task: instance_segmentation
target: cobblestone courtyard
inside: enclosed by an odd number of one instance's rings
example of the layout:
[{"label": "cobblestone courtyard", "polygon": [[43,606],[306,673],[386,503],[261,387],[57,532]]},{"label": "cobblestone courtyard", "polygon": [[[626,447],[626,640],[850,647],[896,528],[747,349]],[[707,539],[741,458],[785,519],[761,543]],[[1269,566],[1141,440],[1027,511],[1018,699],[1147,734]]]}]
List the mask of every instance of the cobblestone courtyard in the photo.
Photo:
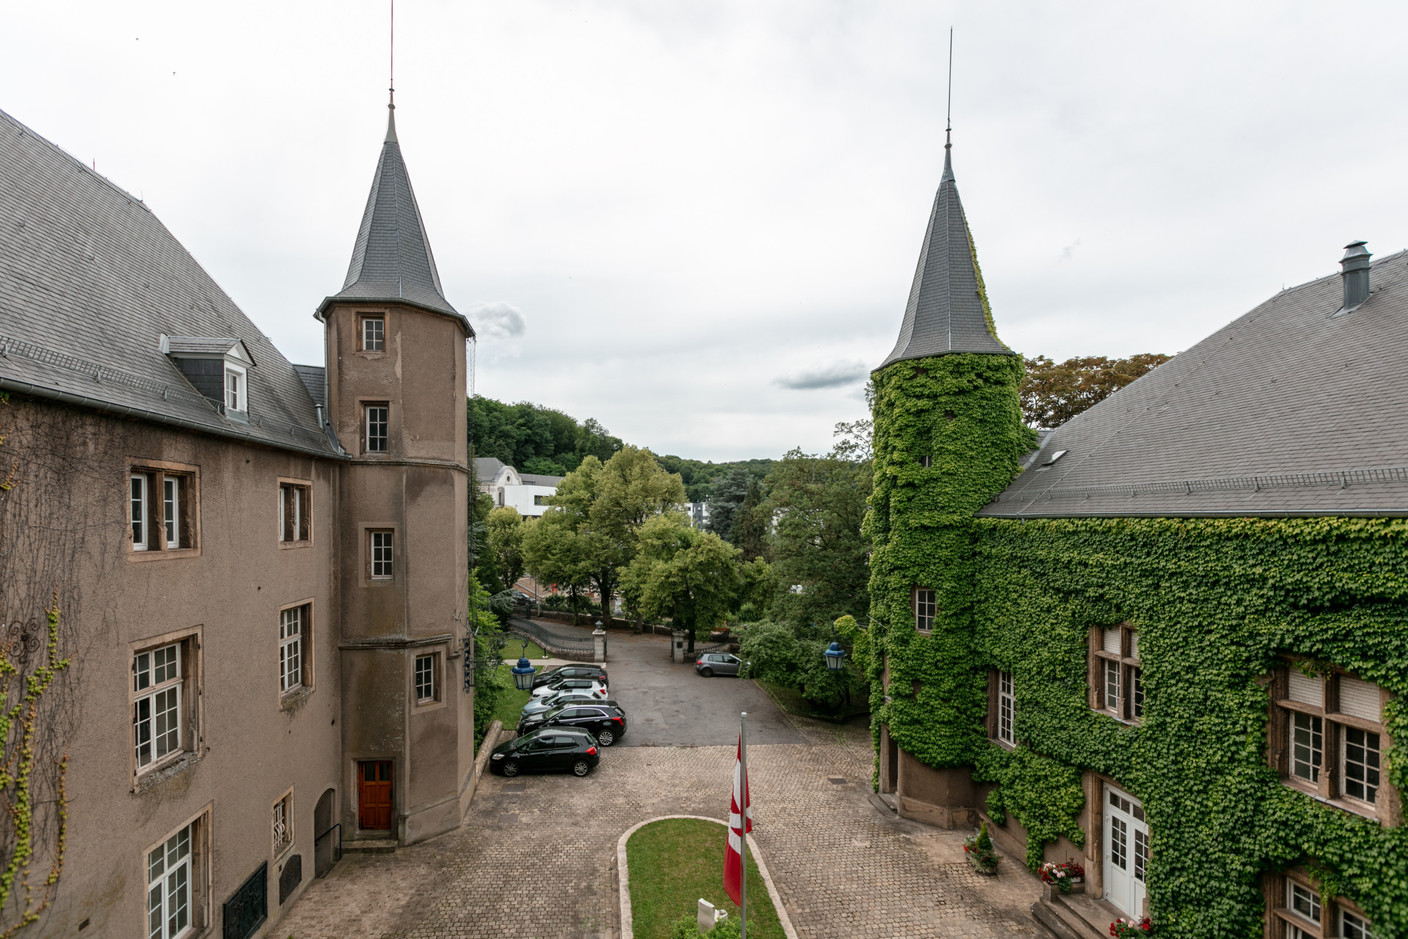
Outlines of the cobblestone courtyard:
[{"label": "cobblestone courtyard", "polygon": [[[734,747],[616,747],[605,751],[599,768],[586,779],[557,775],[483,779],[461,830],[385,855],[349,855],[327,878],[312,884],[274,934],[302,939],[343,939],[350,936],[405,937],[537,937],[541,939],[609,939],[618,936],[614,861],[617,838],[635,823],[661,815],[692,814],[723,818],[727,812]],[[977,878],[963,860],[961,832],[945,832],[879,813],[870,802],[871,751],[864,727],[800,726],[807,743],[749,745],[756,840],[801,939],[840,937],[1000,937],[1041,935],[1027,910],[1039,892],[1036,881],[1009,860],[998,879]]]}]

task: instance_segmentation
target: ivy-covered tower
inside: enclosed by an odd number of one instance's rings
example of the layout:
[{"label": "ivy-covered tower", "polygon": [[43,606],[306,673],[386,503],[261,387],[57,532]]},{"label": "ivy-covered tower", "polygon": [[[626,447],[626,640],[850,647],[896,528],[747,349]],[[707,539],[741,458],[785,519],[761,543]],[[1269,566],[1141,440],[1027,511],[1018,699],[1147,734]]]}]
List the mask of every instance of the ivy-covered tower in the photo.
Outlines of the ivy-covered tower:
[{"label": "ivy-covered tower", "polygon": [[1025,442],[1017,392],[1023,369],[1021,358],[999,341],[952,170],[950,141],[896,346],[874,373],[874,484],[868,527],[873,540],[870,587],[874,667],[872,701],[880,760],[880,791],[894,793],[900,813],[948,828],[973,823],[972,762],[976,744],[982,740],[987,683],[972,652],[971,605],[974,514],[1014,478]]}]

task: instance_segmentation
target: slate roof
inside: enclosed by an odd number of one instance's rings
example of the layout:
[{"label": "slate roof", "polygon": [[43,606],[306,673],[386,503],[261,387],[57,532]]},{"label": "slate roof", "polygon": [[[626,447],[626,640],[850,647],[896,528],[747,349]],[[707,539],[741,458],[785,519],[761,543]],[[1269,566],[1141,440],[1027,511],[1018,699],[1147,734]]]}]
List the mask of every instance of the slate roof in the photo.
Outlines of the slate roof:
[{"label": "slate roof", "polygon": [[456,311],[444,296],[434,259],[397,139],[393,108],[388,119],[387,133],[378,162],[343,289],[323,302],[319,312],[335,301],[396,302],[409,304],[454,317],[462,322],[470,337],[474,332],[467,319]]},{"label": "slate roof", "polygon": [[1408,251],[1372,262],[1370,298],[1352,312],[1337,316],[1343,301],[1341,278],[1336,274],[1285,290],[1060,427],[1046,439],[1031,466],[978,515],[987,517],[1408,515],[1408,435],[1402,431],[1408,391]]},{"label": "slate roof", "polygon": [[[117,187],[0,110],[0,388],[282,448],[332,456],[338,452],[318,426],[312,398],[290,365],[141,201]],[[248,371],[249,424],[228,418],[187,382],[174,362],[160,351],[160,334],[182,337],[223,337],[243,342],[257,364]]]},{"label": "slate roof", "polygon": [[476,480],[481,483],[492,481],[506,464],[496,458],[475,458],[473,462]]},{"label": "slate roof", "polygon": [[566,478],[562,476],[520,473],[520,478],[525,485],[529,485],[549,487],[556,487]]},{"label": "slate roof", "polygon": [[322,366],[303,365],[295,364],[293,368],[316,405],[326,407],[326,369]]},{"label": "slate roof", "polygon": [[951,166],[951,149],[946,145],[944,168],[926,231],[897,343],[875,372],[901,360],[963,352],[1014,354],[994,336],[983,308],[970,237]]}]

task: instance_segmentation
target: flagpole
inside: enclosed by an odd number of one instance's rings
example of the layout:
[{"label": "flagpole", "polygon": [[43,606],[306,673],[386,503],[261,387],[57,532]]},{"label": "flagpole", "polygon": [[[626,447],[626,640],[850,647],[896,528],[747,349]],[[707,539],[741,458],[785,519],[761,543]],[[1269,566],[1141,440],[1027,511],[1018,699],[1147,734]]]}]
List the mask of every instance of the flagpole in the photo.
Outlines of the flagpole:
[{"label": "flagpole", "polygon": [[742,831],[740,855],[741,859],[740,920],[740,939],[747,939],[746,911],[747,907],[747,861],[748,847],[747,842],[749,814],[750,788],[748,783],[746,737],[746,712],[741,712],[740,731],[740,760],[742,772],[743,803],[741,807],[742,817]]}]

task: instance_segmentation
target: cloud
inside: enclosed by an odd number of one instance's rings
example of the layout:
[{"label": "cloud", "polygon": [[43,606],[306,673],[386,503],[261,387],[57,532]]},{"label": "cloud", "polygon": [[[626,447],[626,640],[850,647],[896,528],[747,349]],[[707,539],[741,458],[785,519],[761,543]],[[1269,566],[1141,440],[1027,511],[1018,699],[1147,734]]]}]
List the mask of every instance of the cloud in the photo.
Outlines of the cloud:
[{"label": "cloud", "polygon": [[1080,245],[1082,239],[1078,238],[1075,241],[1065,247],[1061,252],[1058,258],[1058,262],[1070,262],[1073,258],[1075,248]]},{"label": "cloud", "polygon": [[486,339],[508,339],[522,337],[526,331],[526,321],[521,311],[510,303],[500,301],[476,304],[470,307],[467,315],[479,336]]},{"label": "cloud", "polygon": [[864,380],[869,370],[863,362],[854,360],[830,364],[776,379],[774,383],[780,387],[795,390],[813,390],[837,387]]}]

